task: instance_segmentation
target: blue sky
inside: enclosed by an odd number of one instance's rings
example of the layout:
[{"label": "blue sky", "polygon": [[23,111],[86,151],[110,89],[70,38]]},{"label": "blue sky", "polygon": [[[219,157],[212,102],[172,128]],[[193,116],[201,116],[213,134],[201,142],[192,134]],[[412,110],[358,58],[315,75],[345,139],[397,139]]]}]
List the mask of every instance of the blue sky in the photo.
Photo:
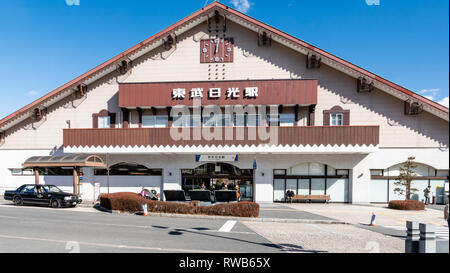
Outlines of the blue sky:
[{"label": "blue sky", "polygon": [[[203,7],[206,0],[177,1],[119,0],[1,0],[0,14],[3,22],[0,26],[0,58],[3,62],[0,66],[0,119],[154,34]],[[449,0],[276,0],[224,0],[220,2],[239,9],[251,16],[405,87],[448,106],[449,86]],[[378,2],[380,5],[368,5],[367,2]],[[80,5],[69,5],[66,3],[76,3]]]}]

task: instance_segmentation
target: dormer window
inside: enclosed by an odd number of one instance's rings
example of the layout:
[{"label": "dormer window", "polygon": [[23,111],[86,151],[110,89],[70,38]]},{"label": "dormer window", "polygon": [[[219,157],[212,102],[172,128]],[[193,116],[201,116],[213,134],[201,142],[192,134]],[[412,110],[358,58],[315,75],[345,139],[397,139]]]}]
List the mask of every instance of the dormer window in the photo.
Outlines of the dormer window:
[{"label": "dormer window", "polygon": [[99,116],[98,119],[98,128],[110,128],[110,116]]},{"label": "dormer window", "polygon": [[339,106],[335,106],[329,110],[324,110],[323,113],[323,125],[326,126],[346,126],[350,125],[350,110],[345,110],[341,107]]},{"label": "dormer window", "polygon": [[93,119],[93,128],[115,128],[116,126],[116,115],[115,113],[111,113],[107,110],[102,110],[98,113],[96,113],[92,115]]},{"label": "dormer window", "polygon": [[344,114],[342,113],[331,113],[330,116],[330,126],[343,126],[344,124]]}]

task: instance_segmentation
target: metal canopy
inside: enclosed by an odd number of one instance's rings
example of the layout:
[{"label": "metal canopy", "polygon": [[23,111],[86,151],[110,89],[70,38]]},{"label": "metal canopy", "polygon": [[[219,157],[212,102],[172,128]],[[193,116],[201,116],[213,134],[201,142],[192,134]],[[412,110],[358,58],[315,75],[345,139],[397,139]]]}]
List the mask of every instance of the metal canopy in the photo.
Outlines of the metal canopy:
[{"label": "metal canopy", "polygon": [[26,160],[22,165],[24,168],[31,167],[101,167],[106,168],[106,164],[103,161],[101,157],[94,155],[67,155],[65,156],[38,156],[32,157]]}]

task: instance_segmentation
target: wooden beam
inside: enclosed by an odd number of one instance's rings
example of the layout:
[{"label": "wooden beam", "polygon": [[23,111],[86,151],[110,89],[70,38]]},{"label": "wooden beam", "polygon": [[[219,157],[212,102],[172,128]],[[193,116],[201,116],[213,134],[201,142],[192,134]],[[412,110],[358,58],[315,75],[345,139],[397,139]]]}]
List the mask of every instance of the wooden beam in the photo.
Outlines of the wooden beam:
[{"label": "wooden beam", "polygon": [[142,108],[137,107],[139,108],[137,108],[138,116],[139,128],[142,128]]},{"label": "wooden beam", "polygon": [[78,174],[77,169],[75,166],[73,169],[73,194],[78,194]]},{"label": "wooden beam", "polygon": [[310,105],[309,108],[308,122],[308,126],[315,126],[315,109],[316,105]]},{"label": "wooden beam", "polygon": [[39,170],[38,168],[34,168],[35,178],[35,185],[39,185]]},{"label": "wooden beam", "polygon": [[123,121],[123,128],[129,128],[129,110],[126,108],[121,108],[123,119],[122,117]]}]

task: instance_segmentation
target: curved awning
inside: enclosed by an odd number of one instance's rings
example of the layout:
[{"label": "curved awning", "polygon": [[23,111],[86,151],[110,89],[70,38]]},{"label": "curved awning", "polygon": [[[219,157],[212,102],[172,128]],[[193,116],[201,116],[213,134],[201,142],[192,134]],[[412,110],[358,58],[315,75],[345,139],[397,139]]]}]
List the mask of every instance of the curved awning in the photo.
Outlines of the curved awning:
[{"label": "curved awning", "polygon": [[27,160],[21,165],[26,168],[33,167],[101,167],[106,168],[106,164],[103,161],[101,157],[94,155],[86,155],[77,155],[55,156],[38,156],[32,157]]}]

